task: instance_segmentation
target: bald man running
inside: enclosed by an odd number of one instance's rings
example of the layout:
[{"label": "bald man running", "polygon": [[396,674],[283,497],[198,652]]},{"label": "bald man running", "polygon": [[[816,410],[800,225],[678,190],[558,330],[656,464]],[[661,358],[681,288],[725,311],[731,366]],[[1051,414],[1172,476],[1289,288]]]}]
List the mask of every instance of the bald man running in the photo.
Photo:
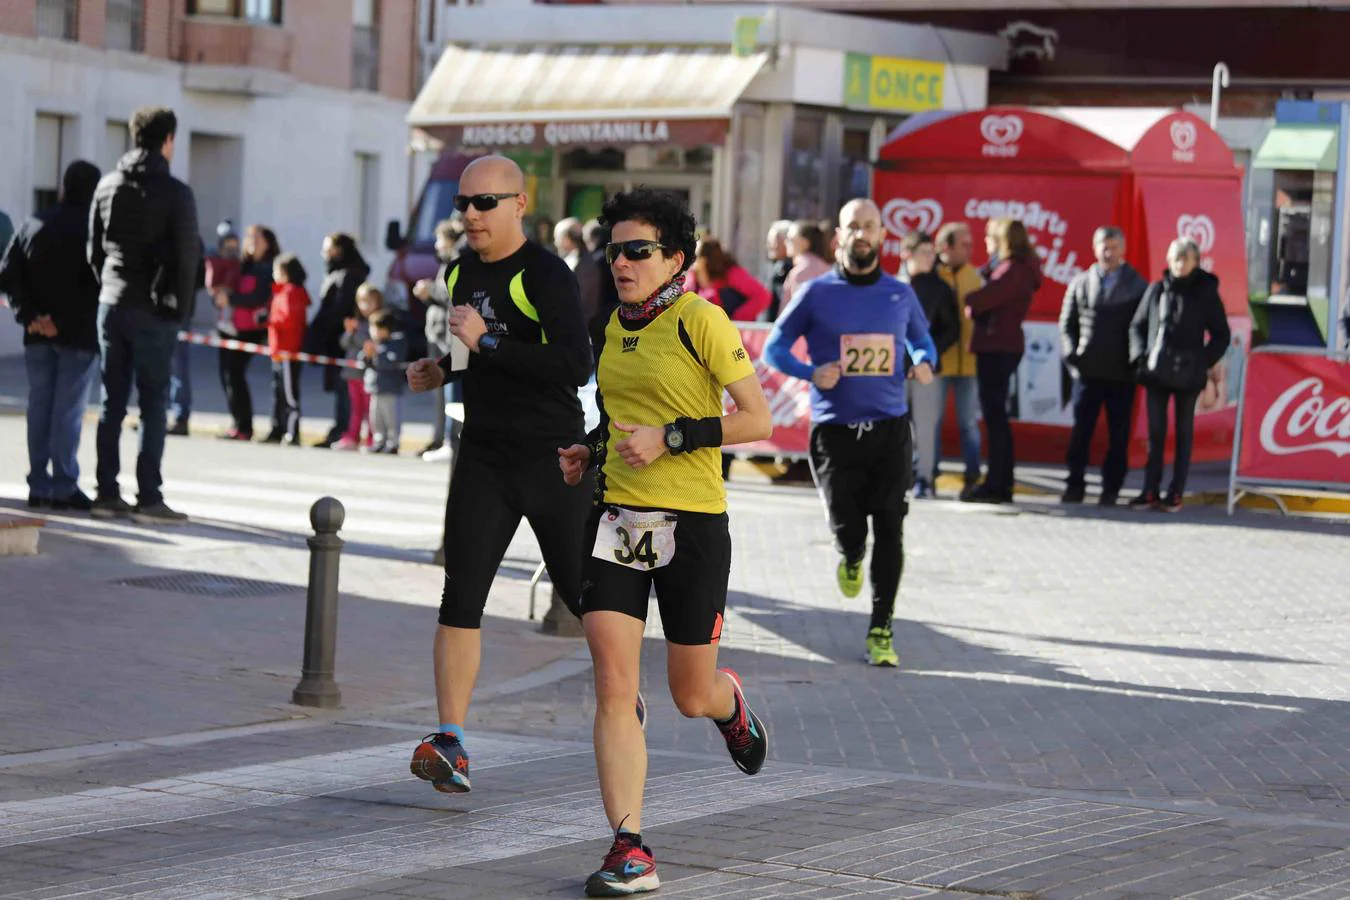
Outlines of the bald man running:
[{"label": "bald man running", "polygon": [[[871,620],[866,641],[866,659],[874,666],[897,667],[891,624],[903,567],[903,521],[908,509],[906,497],[912,478],[912,437],[905,382],[908,376],[928,385],[937,355],[919,299],[909,286],[881,272],[878,258],[883,232],[879,209],[870,200],[853,200],[839,213],[837,268],[800,288],[788,309],[777,320],[763,354],[774,368],[812,384],[811,464],[840,556],[835,576],[842,594],[850,599],[860,593],[870,516],[874,541],[870,571],[873,597]],[[796,359],[791,349],[800,337],[805,337],[811,364]]]},{"label": "bald man running", "polygon": [[442,792],[461,793],[471,790],[463,729],[481,658],[481,619],[495,574],[523,516],[536,535],[553,586],[573,611],[579,610],[586,520],[592,503],[593,483],[566,486],[558,476],[557,449],[575,444],[585,432],[577,392],[593,371],[591,347],[580,306],[576,278],[562,259],[526,238],[521,224],[526,206],[524,177],[514,161],[491,155],[476,160],[465,169],[454,204],[462,214],[469,249],[447,273],[451,332],[471,350],[466,369],[454,372],[451,356],[417,361],[408,370],[408,382],[414,391],[435,390],[452,377],[463,377],[465,417],[460,453],[452,475],[445,521],[445,576],[434,657],[440,727],[416,748],[410,770]]}]

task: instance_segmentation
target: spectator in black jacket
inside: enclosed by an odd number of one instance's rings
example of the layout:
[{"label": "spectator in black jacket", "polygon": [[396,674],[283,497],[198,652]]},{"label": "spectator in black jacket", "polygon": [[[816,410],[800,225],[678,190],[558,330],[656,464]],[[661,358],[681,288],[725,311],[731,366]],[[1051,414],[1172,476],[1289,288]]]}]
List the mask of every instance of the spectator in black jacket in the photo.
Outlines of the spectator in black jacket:
[{"label": "spectator in black jacket", "polygon": [[[267,344],[266,317],[272,297],[274,261],[282,252],[273,229],[255,223],[244,230],[238,285],[223,299],[225,315],[218,321],[218,331],[222,336],[256,344]],[[233,424],[219,437],[229,440],[251,440],[253,433],[253,405],[246,375],[247,369],[255,354],[246,351],[221,348],[218,359],[219,375]]]},{"label": "spectator in black jacket", "polygon": [[[88,258],[101,283],[98,323],[104,401],[97,434],[98,495],[91,511],[97,517],[131,516],[142,523],[180,524],[188,517],[172,510],[163,502],[161,468],[166,428],[167,391],[178,331],[191,317],[201,249],[194,195],[188,186],[170,175],[177,121],[171,109],[146,107],[134,113],[129,123],[134,149],[121,158],[116,170],[99,181],[90,215]],[[118,482],[120,467],[120,435],[134,378],[140,414],[140,448],[137,462],[138,502],[134,508],[121,498]]]},{"label": "spectator in black jacket", "polygon": [[[960,313],[953,290],[935,270],[937,254],[933,237],[927,233],[915,230],[906,235],[901,244],[902,265],[899,277],[914,289],[929,324],[939,357],[960,338]],[[915,450],[918,472],[914,484],[914,498],[919,499],[935,497],[935,487],[932,479],[937,471],[937,426],[941,404],[946,392],[939,373],[927,386],[912,380],[908,383],[909,402],[915,434]]]},{"label": "spectator in black jacket", "polygon": [[770,227],[766,236],[766,253],[771,266],[770,288],[771,300],[769,307],[764,316],[764,321],[775,322],[782,308],[782,297],[784,284],[794,265],[794,261],[788,247],[788,236],[793,224],[790,220],[776,220]]},{"label": "spectator in black jacket", "polygon": [[[322,249],[326,272],[320,291],[319,309],[308,327],[305,351],[342,359],[346,353],[341,340],[345,334],[344,321],[357,316],[356,299],[357,289],[364,283],[371,270],[359,251],[355,239],[347,233],[335,232],[325,237]],[[346,381],[338,367],[327,365],[323,367],[322,389],[335,394],[334,422],[325,438],[314,446],[330,449],[347,431],[351,416],[350,398]]]},{"label": "spectator in black jacket", "polygon": [[598,312],[588,320],[587,325],[594,345],[598,341],[602,342],[605,325],[613,311],[619,307],[619,296],[608,261],[605,258],[605,247],[609,241],[609,230],[597,219],[592,219],[583,226],[584,240],[594,263],[600,271],[600,302]]},{"label": "spectator in black jacket", "polygon": [[[452,337],[449,330],[450,302],[447,280],[450,271],[460,254],[464,233],[462,214],[457,211],[451,216],[437,224],[435,231],[435,252],[441,265],[434,279],[423,279],[414,284],[413,295],[426,305],[425,335],[430,353],[441,359],[452,352]],[[449,440],[447,444],[447,418],[445,409],[448,402],[460,402],[460,380],[455,380],[433,395],[433,429],[432,442],[422,451],[421,458],[428,462],[449,462],[457,447],[462,426],[459,421],[450,421],[448,429]]]},{"label": "spectator in black jacket", "polygon": [[101,174],[95,165],[77,160],[65,170],[59,203],[21,226],[0,262],[0,291],[9,295],[18,322],[23,328],[28,391],[26,419],[30,467],[28,506],[88,511],[92,501],[79,490],[77,457],[84,411],[98,356],[97,324],[99,283],[85,259],[91,202]]},{"label": "spectator in black jacket", "polygon": [[1097,263],[1071,281],[1064,297],[1060,319],[1063,360],[1075,377],[1072,398],[1074,422],[1067,454],[1068,475],[1062,503],[1081,503],[1085,495],[1085,471],[1088,464],[1092,439],[1101,411],[1105,407],[1109,442],[1102,468],[1102,490],[1099,505],[1115,506],[1128,470],[1128,450],[1137,386],[1129,362],[1130,323],[1148,285],[1144,278],[1124,260],[1125,236],[1119,228],[1104,225],[1094,232],[1093,245]]},{"label": "spectator in black jacket", "polygon": [[[1196,402],[1208,379],[1209,370],[1223,359],[1231,337],[1217,277],[1199,268],[1200,250],[1193,240],[1178,237],[1168,248],[1168,268],[1160,281],[1150,284],[1131,322],[1129,353],[1130,364],[1146,388],[1148,420],[1148,455],[1143,492],[1129,503],[1132,509],[1154,508],[1169,512],[1180,512],[1192,453]],[[1175,399],[1176,440],[1172,481],[1166,496],[1160,496],[1169,402]]]}]

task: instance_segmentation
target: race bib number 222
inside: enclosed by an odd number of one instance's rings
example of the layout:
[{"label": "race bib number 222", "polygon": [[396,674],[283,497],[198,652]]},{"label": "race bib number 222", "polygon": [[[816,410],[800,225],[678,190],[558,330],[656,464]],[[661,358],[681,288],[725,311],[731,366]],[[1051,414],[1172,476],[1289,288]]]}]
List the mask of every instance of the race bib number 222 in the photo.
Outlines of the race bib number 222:
[{"label": "race bib number 222", "polygon": [[841,336],[840,353],[840,363],[844,377],[859,376],[885,377],[893,375],[896,369],[895,353],[896,343],[894,334],[846,334]]}]

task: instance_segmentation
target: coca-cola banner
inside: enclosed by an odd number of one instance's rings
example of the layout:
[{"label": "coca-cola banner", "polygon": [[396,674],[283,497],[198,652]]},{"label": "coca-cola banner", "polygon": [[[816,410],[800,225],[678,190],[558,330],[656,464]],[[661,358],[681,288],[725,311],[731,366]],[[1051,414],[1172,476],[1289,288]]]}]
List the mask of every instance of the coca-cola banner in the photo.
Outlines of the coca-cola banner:
[{"label": "coca-cola banner", "polygon": [[1297,482],[1329,486],[1350,485],[1350,362],[1304,353],[1257,351],[1248,357],[1237,473],[1238,481],[1263,482]]},{"label": "coca-cola banner", "polygon": [[962,221],[969,223],[974,239],[973,263],[978,265],[987,260],[983,239],[986,221],[992,218],[1009,217],[1023,220],[1042,260],[1044,283],[1035,296],[1030,318],[1057,321],[1066,285],[1094,261],[1092,239],[1095,228],[1110,222],[1117,181],[1114,177],[1093,175],[1019,176],[989,173],[971,174],[878,171],[874,191],[882,212],[886,232],[882,250],[883,267],[891,274],[899,270],[900,239],[916,228],[934,234],[945,222]]}]

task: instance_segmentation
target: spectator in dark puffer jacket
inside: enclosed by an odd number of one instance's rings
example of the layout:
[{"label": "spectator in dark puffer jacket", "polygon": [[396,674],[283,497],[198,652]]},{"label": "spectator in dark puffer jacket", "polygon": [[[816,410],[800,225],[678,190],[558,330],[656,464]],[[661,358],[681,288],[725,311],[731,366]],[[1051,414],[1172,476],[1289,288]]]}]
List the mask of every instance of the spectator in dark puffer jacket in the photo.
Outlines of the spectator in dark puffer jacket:
[{"label": "spectator in dark puffer jacket", "polygon": [[[98,517],[130,516],[146,524],[181,524],[188,517],[169,508],[163,501],[161,467],[165,439],[167,392],[178,329],[190,321],[201,253],[195,198],[189,186],[170,175],[169,166],[174,151],[177,120],[171,109],[145,108],[134,113],[129,124],[134,149],[121,158],[115,171],[100,180],[91,209],[87,257],[101,282],[98,324],[104,398],[97,436],[98,494],[91,513]],[[137,386],[141,444],[137,462],[138,502],[134,508],[121,498],[119,486],[121,429],[133,380]]]},{"label": "spectator in dark puffer jacket", "polygon": [[[1168,266],[1160,280],[1149,285],[1130,325],[1129,364],[1146,390],[1148,429],[1148,453],[1143,491],[1128,504],[1133,509],[1153,508],[1169,512],[1181,511],[1193,445],[1196,404],[1209,378],[1208,373],[1224,357],[1231,335],[1217,277],[1200,268],[1200,249],[1190,238],[1178,238],[1170,244],[1167,256]],[[1171,485],[1166,495],[1160,494],[1170,406],[1175,402],[1175,453]]]},{"label": "spectator in dark puffer jacket", "polygon": [[1102,465],[1101,506],[1115,506],[1128,470],[1128,448],[1137,387],[1129,362],[1129,326],[1148,284],[1136,270],[1124,261],[1125,239],[1121,229],[1104,226],[1095,232],[1093,242],[1097,263],[1077,276],[1067,288],[1060,317],[1063,360],[1075,377],[1072,398],[1074,421],[1067,456],[1068,476],[1061,502],[1080,503],[1085,497],[1085,474],[1093,435],[1101,410],[1105,407],[1109,439],[1108,449]]}]

